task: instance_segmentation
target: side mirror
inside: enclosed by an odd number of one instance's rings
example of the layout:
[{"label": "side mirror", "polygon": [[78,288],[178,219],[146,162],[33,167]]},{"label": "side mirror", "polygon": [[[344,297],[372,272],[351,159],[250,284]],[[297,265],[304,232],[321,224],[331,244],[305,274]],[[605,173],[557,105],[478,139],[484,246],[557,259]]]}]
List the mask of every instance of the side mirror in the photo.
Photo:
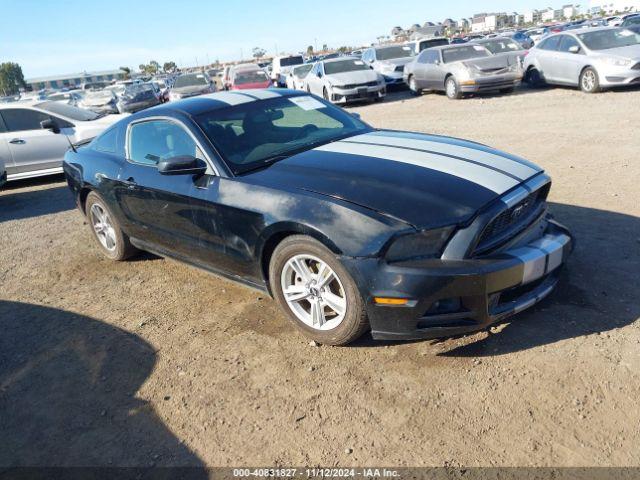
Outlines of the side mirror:
[{"label": "side mirror", "polygon": [[322,78],[322,72],[318,71],[316,75],[317,75],[318,78]]},{"label": "side mirror", "polygon": [[59,134],[61,131],[59,125],[52,119],[48,119],[40,122],[40,125],[42,129],[49,130],[55,134]]},{"label": "side mirror", "polygon": [[579,53],[580,51],[580,47],[576,45],[569,47],[569,52],[575,54]]},{"label": "side mirror", "polygon": [[354,112],[350,112],[350,114],[354,117],[359,120],[361,120],[361,115],[358,113]]},{"label": "side mirror", "polygon": [[207,169],[207,164],[202,160],[192,156],[184,155],[161,160],[157,165],[158,173],[165,175],[179,175],[188,174],[197,175],[204,174]]}]

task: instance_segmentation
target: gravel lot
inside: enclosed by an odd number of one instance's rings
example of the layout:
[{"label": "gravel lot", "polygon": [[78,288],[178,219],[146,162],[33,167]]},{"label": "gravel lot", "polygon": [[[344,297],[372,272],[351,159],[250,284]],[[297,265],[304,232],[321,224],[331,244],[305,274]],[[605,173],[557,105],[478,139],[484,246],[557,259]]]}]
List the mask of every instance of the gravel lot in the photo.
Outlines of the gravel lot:
[{"label": "gravel lot", "polygon": [[353,108],[374,126],[422,131],[468,138],[516,153],[542,165],[555,179],[550,198],[552,212],[575,233],[578,243],[558,290],[543,303],[488,332],[438,342],[378,343],[366,338],[350,348],[313,347],[290,327],[272,299],[175,262],[144,255],[124,264],[102,259],[61,177],[13,184],[0,192],[0,434],[0,465],[256,465],[553,466],[640,465],[640,322],[640,162],[640,89],[589,96],[567,88],[541,91],[522,90],[509,97],[484,97],[455,102],[435,93],[415,99],[402,92],[393,93],[385,103]]}]

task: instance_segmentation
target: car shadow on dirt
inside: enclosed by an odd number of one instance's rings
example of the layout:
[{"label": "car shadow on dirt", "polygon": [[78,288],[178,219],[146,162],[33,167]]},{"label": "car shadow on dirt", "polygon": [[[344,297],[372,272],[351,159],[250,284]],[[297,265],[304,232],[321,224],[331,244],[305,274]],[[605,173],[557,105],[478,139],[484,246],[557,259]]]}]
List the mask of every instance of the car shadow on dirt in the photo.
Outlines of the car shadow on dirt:
[{"label": "car shadow on dirt", "polygon": [[[75,208],[73,197],[66,185],[57,185],[64,177],[57,176],[38,179],[23,180],[9,183],[0,193],[0,223],[13,220],[19,220],[63,212]],[[38,189],[22,190],[26,187],[35,187]]]},{"label": "car shadow on dirt", "polygon": [[[202,467],[204,463],[166,427],[148,402],[136,397],[136,392],[152,372],[157,359],[153,347],[137,336],[89,317],[49,307],[0,300],[0,412],[0,437],[4,440],[0,455],[0,467],[39,466],[134,466],[144,468],[155,466],[179,466]],[[174,401],[170,396],[157,401]]]},{"label": "car shadow on dirt", "polygon": [[[462,345],[454,339],[443,339],[444,349],[438,356],[463,357],[475,357],[503,355],[587,335],[603,333],[632,324],[640,318],[640,299],[637,293],[640,289],[640,218],[614,212],[562,204],[550,203],[550,210],[557,220],[569,227],[575,238],[575,249],[568,261],[555,291],[539,304],[494,326],[488,335],[478,335],[478,340]],[[371,347],[404,342],[376,342],[366,335],[352,346],[359,347]]]}]

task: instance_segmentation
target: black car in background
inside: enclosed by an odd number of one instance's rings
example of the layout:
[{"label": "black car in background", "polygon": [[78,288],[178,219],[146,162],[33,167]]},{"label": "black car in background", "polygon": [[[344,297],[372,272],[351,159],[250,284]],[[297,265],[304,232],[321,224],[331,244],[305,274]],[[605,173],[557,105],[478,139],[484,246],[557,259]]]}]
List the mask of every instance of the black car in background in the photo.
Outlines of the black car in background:
[{"label": "black car in background", "polygon": [[118,96],[116,106],[119,113],[134,113],[139,111],[162,103],[157,90],[151,83],[133,83],[125,86],[123,91]]},{"label": "black car in background", "polygon": [[103,253],[113,260],[124,260],[140,249],[171,257],[272,294],[295,325],[315,341],[339,346],[353,341],[369,329],[377,339],[433,338],[474,331],[530,307],[551,292],[573,244],[569,232],[546,213],[550,178],[535,164],[480,144],[452,138],[405,132],[376,130],[345,111],[307,93],[285,90],[249,90],[241,92],[222,92],[165,104],[127,117],[82,148],[66,153],[64,168],[68,183]]}]

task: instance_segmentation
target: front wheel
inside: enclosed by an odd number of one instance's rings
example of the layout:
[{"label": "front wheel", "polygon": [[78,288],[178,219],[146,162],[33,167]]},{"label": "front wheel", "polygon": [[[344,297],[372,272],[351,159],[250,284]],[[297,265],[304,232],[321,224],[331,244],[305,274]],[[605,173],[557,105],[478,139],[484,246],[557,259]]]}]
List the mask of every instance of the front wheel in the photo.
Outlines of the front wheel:
[{"label": "front wheel", "polygon": [[296,235],[287,238],[280,243],[274,252],[270,262],[269,275],[270,283],[274,296],[295,326],[307,336],[318,343],[330,345],[345,345],[358,339],[369,327],[363,300],[355,282],[333,253],[316,240],[306,236]]},{"label": "front wheel", "polygon": [[409,77],[408,83],[409,89],[412,95],[417,96],[421,95],[421,91],[417,88],[417,86],[414,74]]},{"label": "front wheel", "polygon": [[463,95],[459,88],[458,84],[454,77],[450,75],[447,79],[445,83],[445,90],[446,94],[449,99],[461,99]]},{"label": "front wheel", "polygon": [[588,67],[581,73],[580,78],[580,86],[582,91],[586,93],[596,93],[600,91],[599,77],[595,69],[591,67]]},{"label": "front wheel", "polygon": [[122,231],[118,222],[111,212],[102,198],[96,192],[90,192],[86,199],[85,210],[94,236],[103,254],[112,260],[119,261],[125,260],[135,254],[137,250],[130,242],[128,236]]}]

